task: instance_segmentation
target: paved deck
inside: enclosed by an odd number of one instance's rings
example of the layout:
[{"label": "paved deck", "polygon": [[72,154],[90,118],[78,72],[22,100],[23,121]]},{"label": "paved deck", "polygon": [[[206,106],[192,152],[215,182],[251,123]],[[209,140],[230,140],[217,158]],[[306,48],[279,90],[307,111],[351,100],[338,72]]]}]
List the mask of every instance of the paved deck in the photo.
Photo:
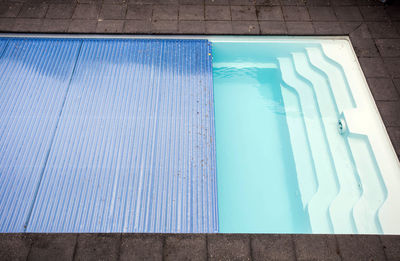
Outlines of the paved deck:
[{"label": "paved deck", "polygon": [[[349,35],[396,151],[400,155],[400,0],[389,6],[385,6],[374,0],[189,0],[48,0],[0,0],[0,32],[70,33],[174,34],[243,34],[266,35]],[[2,234],[0,238],[0,260],[55,260],[99,260],[128,260],[132,259],[169,260],[191,259],[196,260],[269,260],[400,260],[400,236],[284,235],[211,235],[83,234]]]}]

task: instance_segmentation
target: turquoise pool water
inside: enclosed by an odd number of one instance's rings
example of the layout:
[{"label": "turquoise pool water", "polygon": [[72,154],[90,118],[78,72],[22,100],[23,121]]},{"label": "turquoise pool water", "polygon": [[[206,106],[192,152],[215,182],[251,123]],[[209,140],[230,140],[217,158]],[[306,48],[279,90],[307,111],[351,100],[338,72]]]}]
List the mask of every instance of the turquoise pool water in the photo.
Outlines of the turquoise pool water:
[{"label": "turquoise pool water", "polygon": [[387,190],[370,143],[370,139],[365,131],[357,132],[339,131],[339,120],[346,129],[343,112],[362,110],[362,103],[356,104],[347,78],[341,65],[327,56],[319,43],[257,42],[222,42],[213,42],[213,70],[216,140],[219,232],[231,233],[382,233],[379,211],[387,197]]}]

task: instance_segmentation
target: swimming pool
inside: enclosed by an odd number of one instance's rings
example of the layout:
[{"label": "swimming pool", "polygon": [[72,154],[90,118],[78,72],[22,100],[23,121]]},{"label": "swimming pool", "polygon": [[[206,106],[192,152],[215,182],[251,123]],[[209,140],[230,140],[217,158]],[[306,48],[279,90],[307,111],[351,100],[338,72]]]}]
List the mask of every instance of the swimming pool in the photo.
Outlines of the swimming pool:
[{"label": "swimming pool", "polygon": [[11,35],[0,38],[0,97],[4,102],[0,110],[0,206],[0,231],[5,232],[209,232],[236,233],[330,233],[399,234],[400,166],[350,43],[346,37],[322,38],[286,37],[185,37],[178,39],[174,37],[88,37],[76,36],[67,38],[48,36],[36,38]]}]

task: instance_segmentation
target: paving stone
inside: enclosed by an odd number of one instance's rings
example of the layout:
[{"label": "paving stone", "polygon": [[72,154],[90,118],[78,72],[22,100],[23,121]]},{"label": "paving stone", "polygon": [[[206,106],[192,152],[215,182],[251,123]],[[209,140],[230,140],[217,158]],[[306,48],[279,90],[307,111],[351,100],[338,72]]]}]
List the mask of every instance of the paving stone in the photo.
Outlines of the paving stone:
[{"label": "paving stone", "polygon": [[79,234],[77,240],[76,252],[74,258],[76,260],[91,260],[95,261],[100,260],[117,260],[121,241],[120,242],[121,236],[120,234]]},{"label": "paving stone", "polygon": [[400,78],[397,78],[393,79],[394,84],[396,88],[397,89],[399,94],[400,94]]},{"label": "paving stone", "polygon": [[231,6],[231,10],[232,20],[245,21],[257,20],[257,18],[256,11],[254,6]]},{"label": "paving stone", "polygon": [[331,5],[336,6],[344,6],[357,5],[357,0],[330,0],[331,4]]},{"label": "paving stone", "polygon": [[367,78],[368,84],[371,91],[373,95],[375,100],[398,100],[399,98],[398,92],[391,79],[389,78]]},{"label": "paving stone", "polygon": [[398,39],[378,39],[376,40],[375,41],[377,47],[378,47],[380,54],[384,57],[400,57],[400,40]]},{"label": "paving stone", "polygon": [[13,29],[16,19],[14,18],[0,18],[0,31],[5,32],[11,31]]},{"label": "paving stone", "polygon": [[194,260],[192,261],[199,260],[207,260],[207,254],[206,235],[169,235],[165,237],[164,251],[164,260]]},{"label": "paving stone", "polygon": [[358,7],[354,6],[349,6],[351,7],[345,6],[347,7],[336,7],[334,8],[337,18],[342,21],[362,21],[363,19]]},{"label": "paving stone", "polygon": [[75,19],[71,21],[71,22],[68,29],[68,32],[81,33],[86,33],[95,32],[96,30],[97,24],[97,20],[87,20]]},{"label": "paving stone", "polygon": [[178,22],[175,20],[156,20],[152,22],[152,32],[159,33],[174,33],[178,32]]},{"label": "paving stone", "polygon": [[202,5],[180,5],[179,8],[179,20],[204,20],[204,6]]},{"label": "paving stone", "polygon": [[310,22],[286,22],[287,29],[289,34],[304,35],[310,35],[315,33],[315,31],[312,23]]},{"label": "paving stone", "polygon": [[383,3],[379,2],[381,1],[371,0],[357,0],[357,4],[360,6],[376,6],[380,5],[383,6]]},{"label": "paving stone", "polygon": [[163,241],[162,237],[158,235],[148,234],[123,234],[121,239],[120,258],[121,261],[136,260],[146,260],[151,261],[162,260],[163,245]]},{"label": "paving stone", "polygon": [[[349,32],[349,36],[353,38],[368,39],[372,38],[372,36],[369,31],[368,26],[365,24],[361,24],[356,27]],[[344,30],[345,31],[346,31],[345,27]],[[343,26],[342,27],[343,29]]]},{"label": "paving stone", "polygon": [[379,53],[376,47],[375,43],[373,39],[366,38],[350,37],[353,47],[357,55],[357,57],[379,57]]},{"label": "paving stone", "polygon": [[257,35],[261,32],[260,31],[259,25],[257,21],[233,21],[232,24],[233,33],[236,34],[246,34]]},{"label": "paving stone", "polygon": [[32,261],[39,260],[55,260],[59,261],[68,260],[72,260],[76,244],[77,234],[38,234],[33,236],[33,242],[30,253],[29,252],[28,260]]},{"label": "paving stone", "polygon": [[203,34],[206,32],[205,29],[205,22],[203,21],[188,21],[184,20],[186,21],[180,21],[179,24],[179,33],[188,34]]},{"label": "paving stone", "polygon": [[100,6],[96,4],[78,4],[76,7],[72,18],[75,19],[97,19],[99,14]]},{"label": "paving stone", "polygon": [[40,32],[40,29],[42,24],[42,20],[40,19],[35,19],[23,18],[19,18],[21,19],[16,19],[13,27],[12,30],[18,32]]},{"label": "paving stone", "polygon": [[377,38],[400,38],[400,36],[397,31],[395,27],[391,24],[387,22],[371,22],[367,24],[372,37]]},{"label": "paving stone", "polygon": [[229,0],[205,0],[205,5],[229,5]]},{"label": "paving stone", "polygon": [[387,77],[388,75],[386,71],[385,67],[381,58],[364,58],[362,57],[358,59],[360,63],[365,76],[368,77]]},{"label": "paving stone", "polygon": [[103,21],[98,21],[97,25],[96,32],[103,33],[119,33],[123,31],[124,21],[125,20],[105,20]]},{"label": "paving stone", "polygon": [[307,6],[329,6],[330,4],[330,0],[306,0],[305,2]]},{"label": "paving stone", "polygon": [[308,9],[310,16],[313,21],[333,21],[337,20],[334,12],[332,8],[330,7],[309,7]]},{"label": "paving stone", "polygon": [[69,25],[71,20],[67,19],[45,19],[41,27],[41,31],[46,32],[51,32],[56,33],[63,32],[67,32]]},{"label": "paving stone", "polygon": [[297,260],[341,260],[340,256],[338,253],[338,249],[334,235],[319,235],[313,234],[315,235],[294,235],[293,238],[295,244],[295,248]]},{"label": "paving stone", "polygon": [[72,17],[74,10],[75,6],[74,5],[66,4],[51,4],[46,14],[46,18],[63,19],[68,19]]},{"label": "paving stone", "polygon": [[255,4],[255,0],[229,0],[230,4],[233,5],[253,5]]},{"label": "paving stone", "polygon": [[218,234],[214,235],[208,235],[208,254],[209,260],[251,260],[250,245],[250,239],[248,235],[240,234]]},{"label": "paving stone", "polygon": [[[362,22],[340,22],[342,29],[345,34],[349,34],[351,33],[362,25]],[[367,28],[366,24],[365,27]]]},{"label": "paving stone", "polygon": [[174,5],[157,5],[153,7],[153,19],[156,20],[177,20],[178,18],[178,7]]},{"label": "paving stone", "polygon": [[28,234],[1,234],[0,239],[0,260],[19,260],[23,261],[27,260],[28,253],[29,253],[32,242],[31,236]]},{"label": "paving stone", "polygon": [[128,8],[126,16],[126,19],[147,20],[145,19],[151,20],[152,12],[152,6],[150,5],[129,5]]},{"label": "paving stone", "polygon": [[232,34],[233,30],[232,29],[232,23],[229,21],[206,21],[206,33],[211,34]]},{"label": "paving stone", "polygon": [[206,1],[202,0],[179,0],[179,4],[182,5],[204,5],[204,2]]},{"label": "paving stone", "polygon": [[283,34],[287,34],[287,31],[285,23],[283,22],[267,21],[269,22],[261,21],[259,22],[261,33],[264,34],[268,35],[269,34],[276,35]]},{"label": "paving stone", "polygon": [[394,78],[400,78],[400,59],[396,57],[397,58],[385,58],[384,61],[385,66],[387,69],[390,75]]},{"label": "paving stone", "polygon": [[104,4],[102,7],[99,18],[100,17],[102,19],[123,19],[125,18],[126,10],[126,5],[112,4]]},{"label": "paving stone", "polygon": [[208,20],[231,20],[230,6],[206,6],[205,9],[205,19]]},{"label": "paving stone", "polygon": [[0,4],[0,17],[16,17],[20,11],[22,6],[22,4],[20,3],[3,3],[5,4]]},{"label": "paving stone", "polygon": [[389,17],[388,16],[386,12],[384,7],[374,6],[361,6],[359,8],[363,17],[365,21],[387,21]]},{"label": "paving stone", "polygon": [[388,6],[386,9],[386,11],[392,21],[400,21],[400,6]]},{"label": "paving stone", "polygon": [[281,4],[283,5],[290,6],[304,6],[305,4],[305,0],[281,0]]},{"label": "paving stone", "polygon": [[[392,236],[384,235],[386,236],[381,236],[381,240],[383,247],[385,253],[388,261],[398,261],[400,257],[400,237],[398,236]],[[388,133],[393,146],[398,157],[400,157],[400,127],[387,127],[387,131]]]},{"label": "paving stone", "polygon": [[338,242],[340,252],[343,260],[385,260],[385,256],[383,250],[383,248],[377,235],[372,236],[360,235],[340,235],[336,237]]},{"label": "paving stone", "polygon": [[152,26],[150,21],[148,20],[126,20],[125,23],[123,31],[126,33],[147,33],[151,32],[151,30]]},{"label": "paving stone", "polygon": [[128,4],[140,5],[145,4],[153,4],[156,2],[153,0],[128,0]]},{"label": "paving stone", "polygon": [[397,101],[376,101],[376,103],[382,118],[386,127],[389,127],[394,126],[399,127],[400,125],[400,112],[399,114],[400,108],[400,103]]},{"label": "paving stone", "polygon": [[[392,236],[384,235],[386,236],[381,236],[381,241],[383,245],[383,248],[386,254],[388,261],[396,261],[400,260],[400,236]],[[390,127],[392,128],[388,128],[389,134],[392,141],[393,142],[400,145],[400,128],[396,127]]]},{"label": "paving stone", "polygon": [[27,18],[43,18],[45,15],[48,8],[48,5],[44,3],[33,4],[29,3],[23,5],[21,10],[18,15],[18,17]]},{"label": "paving stone", "polygon": [[280,5],[280,1],[278,0],[255,0],[255,4],[259,6],[263,5],[268,6],[278,6]]},{"label": "paving stone", "polygon": [[272,234],[268,235],[252,235],[251,242],[252,254],[253,260],[257,261],[258,260],[296,260],[295,251],[293,247],[293,243],[291,235],[285,234],[280,234],[282,235],[276,234],[276,235]]},{"label": "paving stone", "polygon": [[290,6],[283,6],[282,8],[284,17],[286,21],[309,21],[310,19],[310,15],[309,17],[308,11],[306,7]]},{"label": "paving stone", "polygon": [[258,20],[281,21],[283,21],[283,15],[282,10],[280,6],[263,6],[257,8],[258,18]]},{"label": "paving stone", "polygon": [[341,27],[339,23],[329,22],[313,22],[314,27],[317,34],[326,35],[339,35],[343,34],[342,28]]}]

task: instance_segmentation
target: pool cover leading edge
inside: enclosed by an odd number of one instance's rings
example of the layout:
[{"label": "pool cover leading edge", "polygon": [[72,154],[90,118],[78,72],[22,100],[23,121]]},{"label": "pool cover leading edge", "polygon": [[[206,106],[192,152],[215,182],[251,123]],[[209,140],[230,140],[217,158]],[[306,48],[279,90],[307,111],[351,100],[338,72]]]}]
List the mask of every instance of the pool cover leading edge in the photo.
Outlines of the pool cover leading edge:
[{"label": "pool cover leading edge", "polygon": [[213,106],[212,77],[210,46],[207,40],[116,40],[4,39],[0,41],[0,111],[0,231],[6,232],[218,232]]}]

